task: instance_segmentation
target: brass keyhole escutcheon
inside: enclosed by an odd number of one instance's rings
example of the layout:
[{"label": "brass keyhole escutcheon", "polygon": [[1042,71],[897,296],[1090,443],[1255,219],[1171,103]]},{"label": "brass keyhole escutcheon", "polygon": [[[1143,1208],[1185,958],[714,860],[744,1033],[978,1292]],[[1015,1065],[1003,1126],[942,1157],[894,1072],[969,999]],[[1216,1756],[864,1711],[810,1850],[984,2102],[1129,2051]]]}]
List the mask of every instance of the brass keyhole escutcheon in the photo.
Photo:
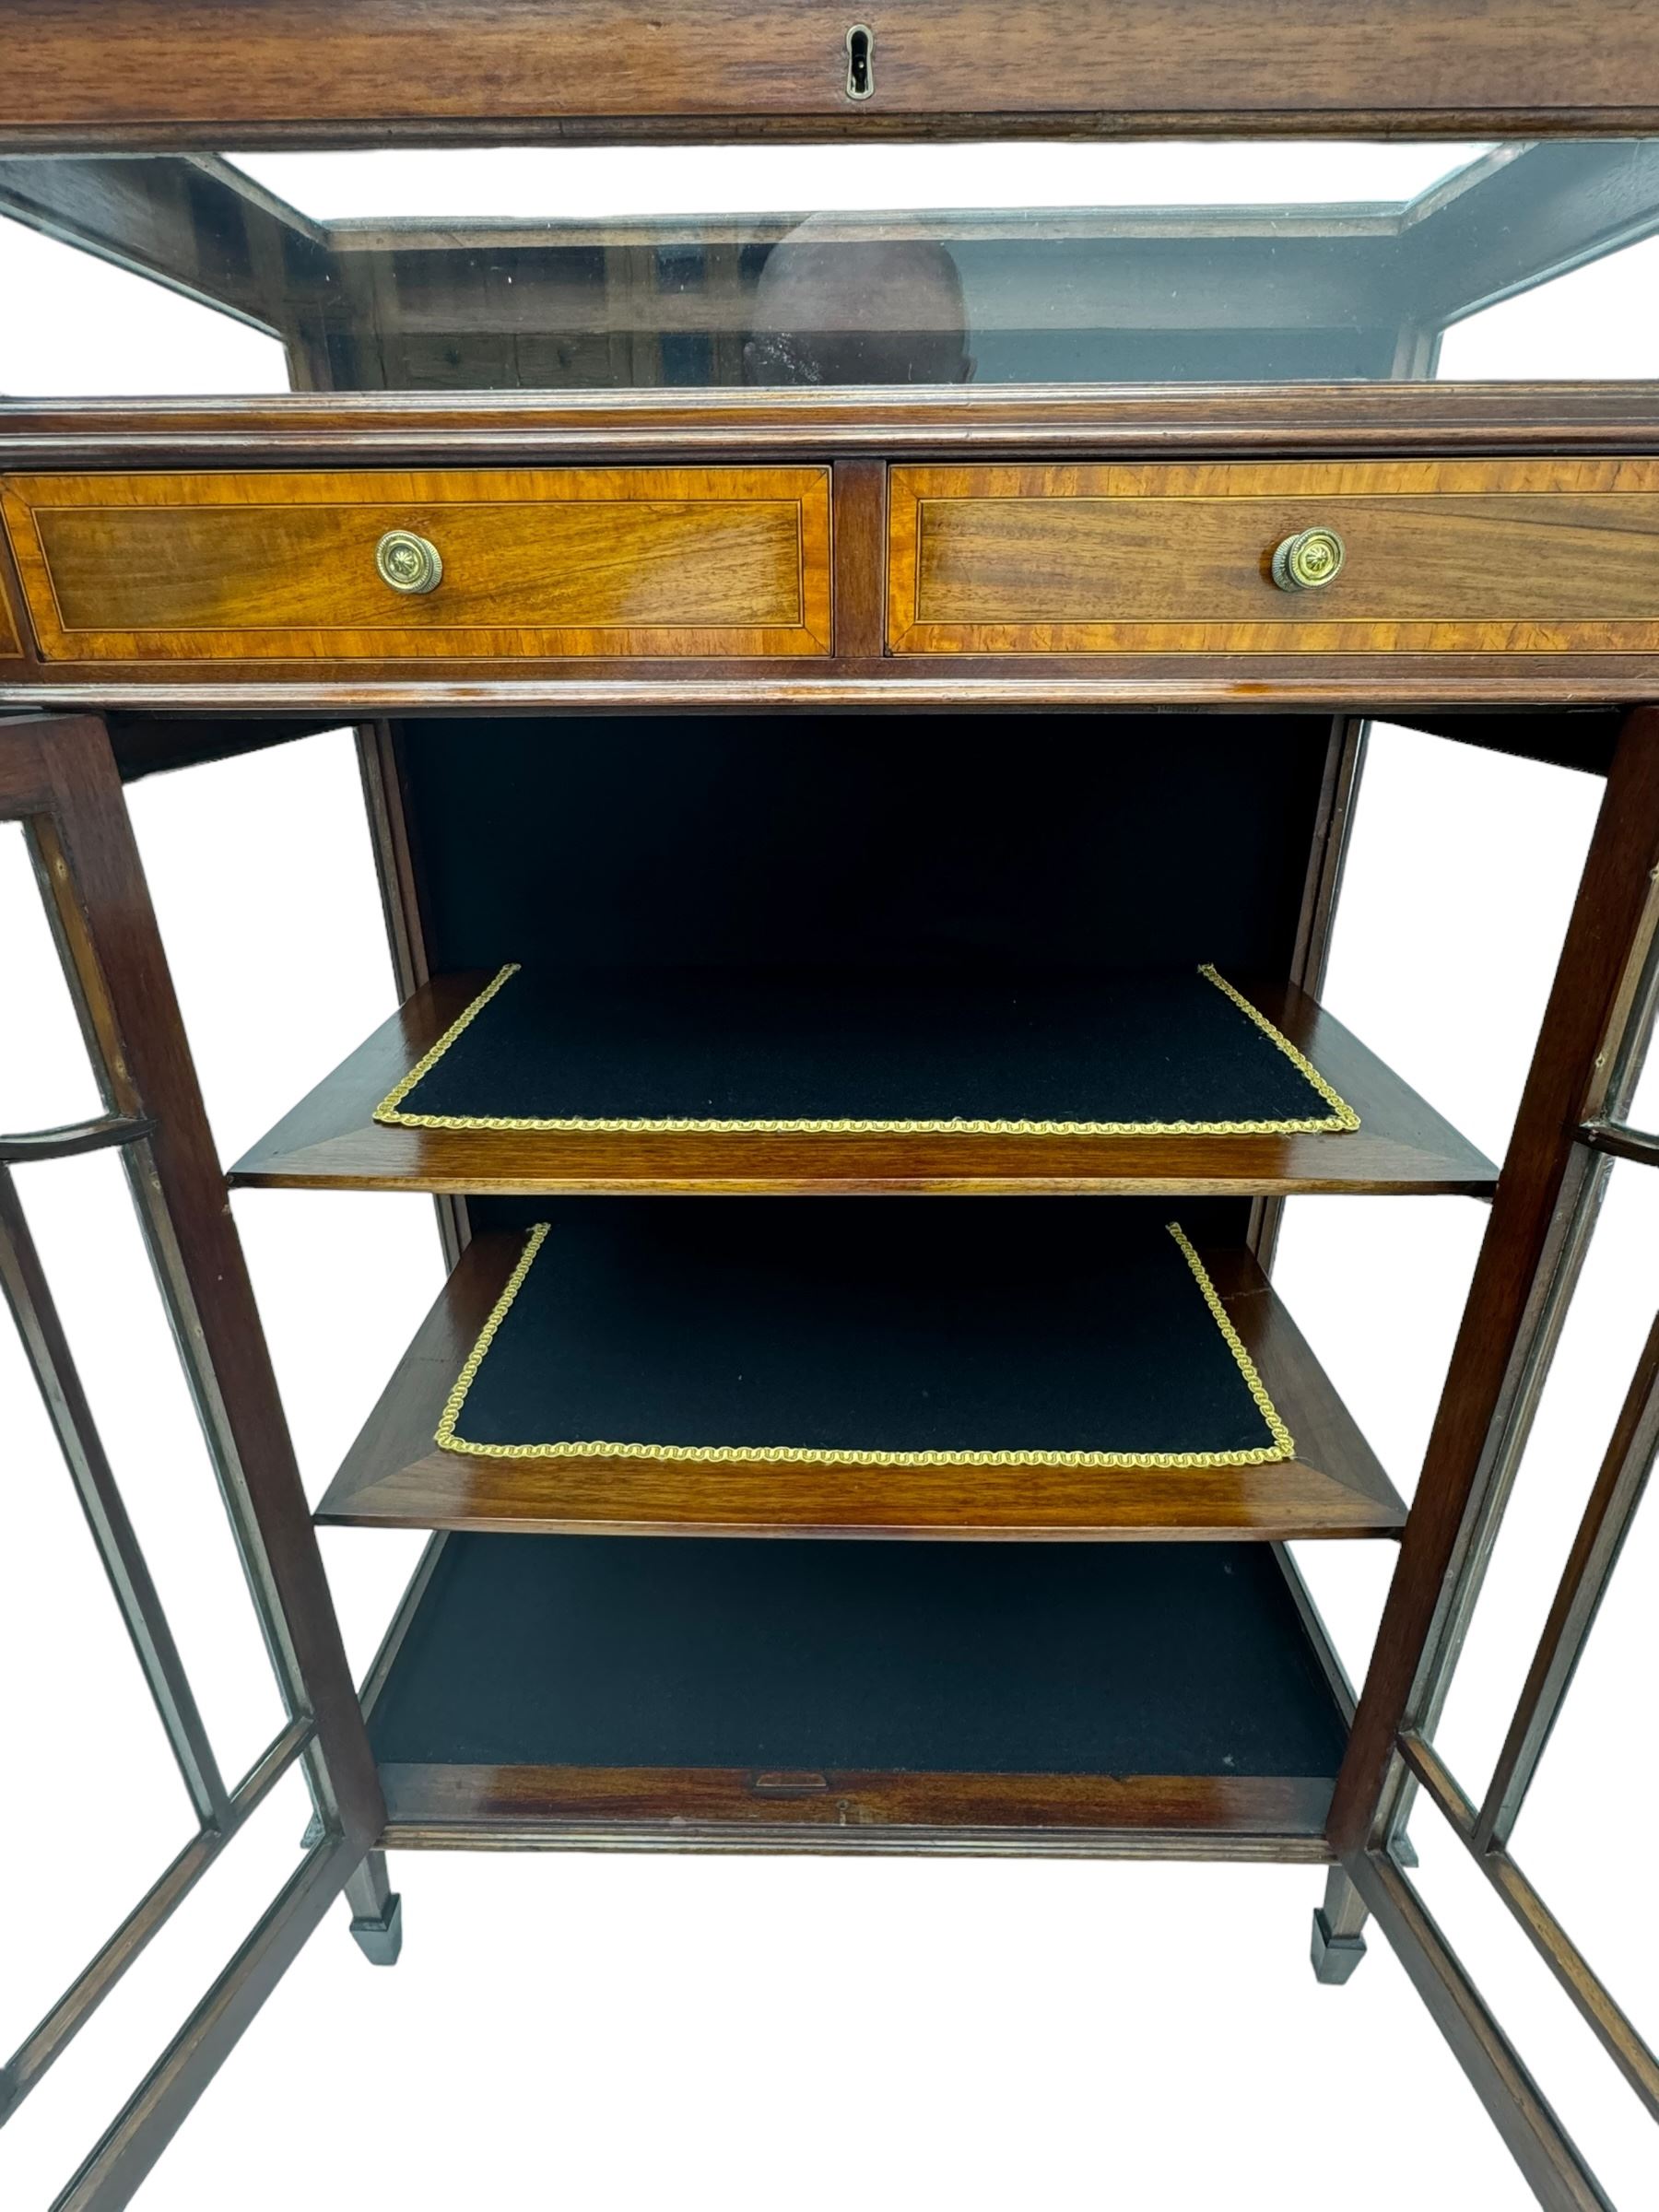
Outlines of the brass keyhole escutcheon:
[{"label": "brass keyhole escutcheon", "polygon": [[437,547],[428,539],[411,531],[395,530],[385,533],[375,547],[375,564],[382,580],[395,592],[410,594],[424,594],[435,590],[442,579],[442,560]]},{"label": "brass keyhole escutcheon", "polygon": [[1344,567],[1346,557],[1345,542],[1335,530],[1316,525],[1284,539],[1274,551],[1271,567],[1272,581],[1280,590],[1291,592],[1323,588],[1333,582]]},{"label": "brass keyhole escutcheon", "polygon": [[874,93],[873,60],[874,33],[867,25],[858,24],[847,29],[845,41],[848,59],[846,94],[849,99],[862,101],[869,99]]}]

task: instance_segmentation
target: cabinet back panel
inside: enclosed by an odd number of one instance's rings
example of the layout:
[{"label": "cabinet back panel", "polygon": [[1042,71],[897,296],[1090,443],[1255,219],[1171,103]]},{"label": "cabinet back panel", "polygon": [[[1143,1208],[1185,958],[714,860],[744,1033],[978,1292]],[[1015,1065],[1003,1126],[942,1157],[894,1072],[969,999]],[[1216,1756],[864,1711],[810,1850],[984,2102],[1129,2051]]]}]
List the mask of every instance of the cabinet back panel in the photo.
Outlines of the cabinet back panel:
[{"label": "cabinet back panel", "polygon": [[1215,961],[1225,972],[1285,974],[1293,949],[1329,735],[1328,717],[1016,716],[777,717],[423,721],[404,725],[410,810],[425,885],[429,959],[435,971],[524,964],[1020,964],[1094,967]]}]

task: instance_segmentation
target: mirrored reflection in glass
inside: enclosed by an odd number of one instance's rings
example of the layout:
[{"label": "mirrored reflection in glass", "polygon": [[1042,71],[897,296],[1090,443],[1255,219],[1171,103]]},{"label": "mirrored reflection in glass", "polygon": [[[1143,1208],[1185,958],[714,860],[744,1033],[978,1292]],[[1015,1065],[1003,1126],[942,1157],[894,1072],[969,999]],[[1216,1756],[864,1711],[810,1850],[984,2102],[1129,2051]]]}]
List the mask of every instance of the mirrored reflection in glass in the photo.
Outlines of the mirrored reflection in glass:
[{"label": "mirrored reflection in glass", "polygon": [[45,312],[0,340],[0,393],[319,390],[563,390],[1321,382],[1648,375],[1655,360],[1650,242],[1659,229],[1659,142],[1612,141],[1489,145],[1317,142],[449,149],[0,159],[0,273]]}]

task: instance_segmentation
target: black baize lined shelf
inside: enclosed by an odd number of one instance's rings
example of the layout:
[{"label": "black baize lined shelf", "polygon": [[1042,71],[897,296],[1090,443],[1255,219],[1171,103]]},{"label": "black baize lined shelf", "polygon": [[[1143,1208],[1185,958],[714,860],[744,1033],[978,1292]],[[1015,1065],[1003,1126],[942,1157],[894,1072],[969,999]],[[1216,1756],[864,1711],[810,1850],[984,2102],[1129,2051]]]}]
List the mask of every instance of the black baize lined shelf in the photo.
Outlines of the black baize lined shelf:
[{"label": "black baize lined shelf", "polygon": [[[1249,1251],[1248,1199],[1292,1191],[1489,1191],[1492,1165],[1295,985],[1331,741],[1319,718],[1154,720],[660,718],[410,724],[400,739],[429,981],[235,1171],[244,1182],[462,1194],[473,1239],[330,1489],[319,1518],[445,1531],[372,1685],[372,1729],[396,1837],[783,1841],[799,1832],[1058,1849],[1112,1830],[1253,1838],[1274,1855],[1315,1856],[1347,1724],[1332,1663],[1278,1537],[1396,1534],[1405,1509]],[[998,1206],[894,1205],[905,1193],[999,1193]]]},{"label": "black baize lined shelf", "polygon": [[889,1464],[1060,1463],[1088,1465],[1240,1466],[1294,1457],[1294,1441],[1183,1230],[1099,1208],[1011,1202],[989,1220],[971,1208],[848,1201],[834,1207],[761,1200],[746,1203],[618,1201],[603,1207],[571,1204],[525,1235],[521,1257],[457,1377],[434,1441],[443,1449],[488,1457],[614,1456]]},{"label": "black baize lined shelf", "polygon": [[522,970],[505,964],[433,1047],[375,1108],[382,1125],[530,1131],[1070,1134],[1104,1135],[1308,1134],[1355,1130],[1360,1117],[1300,1051],[1216,968],[1115,971],[816,969]]},{"label": "black baize lined shelf", "polygon": [[319,1508],[320,1519],[345,1524],[649,1533],[1098,1536],[1178,1527],[1194,1535],[1376,1535],[1397,1529],[1405,1509],[1318,1362],[1249,1253],[1212,1240],[1234,1209],[1202,1202],[1182,1213],[1204,1247],[1157,1200],[1095,1205],[1010,1198],[993,1206],[907,1206],[881,1198],[655,1198],[554,1201],[533,1228],[480,1228],[420,1328]]},{"label": "black baize lined shelf", "polygon": [[1317,1834],[1347,1737],[1341,1708],[1272,1550],[1239,1546],[1038,1547],[818,1545],[467,1535],[448,1539],[372,1706],[370,1729],[388,1794],[393,1842],[464,1816],[485,1827],[530,1818],[570,1832],[696,1841],[784,1840],[791,1825],[841,1850],[881,1841],[933,1815],[945,1827],[968,1818],[1041,1850],[1043,1830],[1081,1833],[1162,1812],[1194,1832],[1255,1830],[1317,1853]]},{"label": "black baize lined shelf", "polygon": [[1322,799],[1329,730],[1315,718],[1261,717],[1248,729],[1206,718],[665,717],[408,724],[401,733],[429,982],[276,1124],[232,1170],[238,1183],[484,1193],[700,1191],[1129,1192],[1488,1191],[1496,1170],[1406,1084],[1294,984],[1310,845]]},{"label": "black baize lined shelf", "polygon": [[837,1546],[470,1536],[453,1537],[374,1711],[373,1734],[382,1759],[406,1762],[1011,1772],[1335,1775],[1345,1735],[1329,1688],[1269,1553],[1246,1547]]}]

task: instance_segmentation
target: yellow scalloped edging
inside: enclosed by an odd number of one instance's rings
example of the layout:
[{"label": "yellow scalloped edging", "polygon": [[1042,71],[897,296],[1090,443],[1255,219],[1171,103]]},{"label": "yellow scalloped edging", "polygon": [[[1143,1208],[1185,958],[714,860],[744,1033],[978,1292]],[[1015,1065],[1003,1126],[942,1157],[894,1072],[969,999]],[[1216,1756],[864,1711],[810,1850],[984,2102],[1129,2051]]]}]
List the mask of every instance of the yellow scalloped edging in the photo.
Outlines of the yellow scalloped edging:
[{"label": "yellow scalloped edging", "polygon": [[372,1112],[377,1124],[420,1128],[587,1134],[1000,1135],[1077,1136],[1241,1135],[1349,1133],[1360,1127],[1360,1118],[1288,1038],[1209,964],[1196,971],[1227,996],[1292,1064],[1333,1110],[1327,1117],[1204,1122],[1065,1122],[999,1119],[795,1119],[747,1120],[685,1117],[552,1118],[404,1113],[400,1104],[521,967],[509,962]]},{"label": "yellow scalloped edging", "polygon": [[892,1452],[811,1447],[658,1445],[597,1441],[509,1445],[471,1442],[458,1434],[457,1426],[473,1382],[548,1235],[551,1224],[542,1223],[531,1230],[524,1251],[445,1401],[434,1440],[441,1449],[470,1456],[503,1459],[559,1458],[623,1458],[662,1462],[818,1464],[867,1466],[981,1466],[1022,1465],[1149,1469],[1218,1468],[1282,1463],[1295,1457],[1295,1444],[1194,1249],[1176,1222],[1166,1226],[1184,1257],[1218,1330],[1272,1437],[1272,1446],[1225,1453],[1122,1453],[1041,1450]]}]

